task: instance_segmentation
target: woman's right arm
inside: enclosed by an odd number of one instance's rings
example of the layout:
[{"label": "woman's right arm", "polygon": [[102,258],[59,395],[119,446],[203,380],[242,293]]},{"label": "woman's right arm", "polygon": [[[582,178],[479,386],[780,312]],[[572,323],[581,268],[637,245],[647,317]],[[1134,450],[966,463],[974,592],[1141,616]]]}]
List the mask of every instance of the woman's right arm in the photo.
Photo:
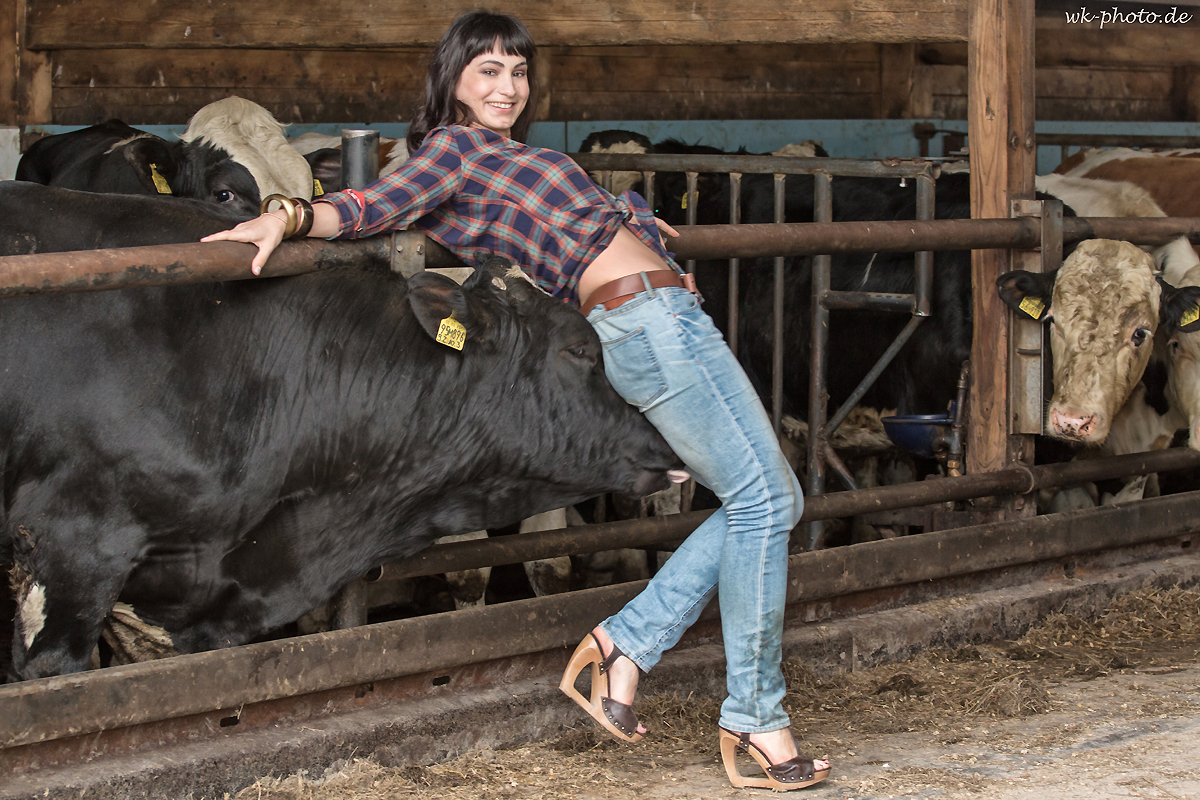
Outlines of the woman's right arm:
[{"label": "woman's right arm", "polygon": [[[202,242],[223,241],[236,241],[254,244],[259,248],[251,263],[252,274],[258,275],[271,254],[281,241],[287,222],[283,210],[264,213],[253,219],[246,221],[231,229],[212,234],[201,239]],[[340,222],[338,212],[329,203],[313,203],[313,226],[307,235],[325,238],[336,235]]]},{"label": "woman's right arm", "polygon": [[[402,229],[453,196],[461,179],[461,156],[451,132],[441,128],[428,135],[424,144],[396,171],[377,179],[355,195],[354,202],[313,202],[313,225],[307,236],[327,238],[368,236],[388,230]],[[242,223],[232,229],[203,237],[202,242],[229,240],[255,244],[259,250],[251,264],[252,272],[257,276],[281,240],[287,222],[283,210],[274,210]],[[326,197],[332,199],[349,193],[340,192]]]}]

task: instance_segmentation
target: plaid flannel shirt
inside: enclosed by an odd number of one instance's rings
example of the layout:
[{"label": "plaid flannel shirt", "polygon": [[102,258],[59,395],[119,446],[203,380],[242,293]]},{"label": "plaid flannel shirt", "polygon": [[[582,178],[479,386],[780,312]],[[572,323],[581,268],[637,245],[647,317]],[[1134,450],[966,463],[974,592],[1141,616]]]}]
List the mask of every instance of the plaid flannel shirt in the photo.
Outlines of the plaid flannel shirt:
[{"label": "plaid flannel shirt", "polygon": [[617,198],[600,188],[573,160],[560,152],[526,146],[488,130],[455,125],[434,129],[400,169],[376,180],[359,193],[348,190],[324,196],[319,202],[328,202],[337,209],[341,224],[335,238],[353,238],[413,227],[421,230],[473,267],[492,252],[507,256],[551,295],[578,305],[577,284],[579,275],[610,243],[621,225],[627,223],[639,239],[679,272],[678,266],[664,248],[652,214],[643,197],[630,191]]}]

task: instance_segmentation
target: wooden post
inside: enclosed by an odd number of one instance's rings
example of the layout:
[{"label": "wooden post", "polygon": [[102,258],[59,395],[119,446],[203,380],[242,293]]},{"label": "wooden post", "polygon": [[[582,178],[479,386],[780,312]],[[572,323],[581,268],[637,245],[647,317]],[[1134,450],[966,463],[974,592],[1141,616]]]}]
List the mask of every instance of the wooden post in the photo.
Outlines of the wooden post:
[{"label": "wooden post", "polygon": [[0,12],[0,125],[48,124],[52,122],[52,108],[51,87],[52,83],[51,60],[48,52],[32,52],[26,49],[26,0],[17,0],[10,11]]},{"label": "wooden post", "polygon": [[[1005,40],[1008,16],[1008,0],[970,0],[968,18],[968,129],[972,218],[1005,218],[1009,217],[1007,49]],[[1007,427],[1008,315],[994,288],[996,279],[1007,267],[1007,252],[999,250],[972,250],[973,311],[974,315],[967,446],[967,473],[994,471],[1003,468],[1007,459]]]},{"label": "wooden post", "polygon": [[17,88],[19,77],[19,52],[17,40],[18,18],[24,16],[24,0],[18,0],[8,10],[0,10],[0,125],[12,126],[17,124]]},{"label": "wooden post", "polygon": [[[1036,157],[1034,134],[1035,75],[1033,0],[972,0],[969,10],[968,77],[968,128],[971,168],[972,217],[979,218],[1009,217],[1013,201],[1033,198]],[[972,277],[974,289],[974,325],[967,453],[967,472],[992,471],[1032,459],[1033,436],[1010,436],[1009,402],[1010,316],[995,291],[995,279],[1009,268],[1010,256],[1007,251],[989,250],[972,252]],[[1028,513],[1029,509],[1016,508],[1018,514]]]}]

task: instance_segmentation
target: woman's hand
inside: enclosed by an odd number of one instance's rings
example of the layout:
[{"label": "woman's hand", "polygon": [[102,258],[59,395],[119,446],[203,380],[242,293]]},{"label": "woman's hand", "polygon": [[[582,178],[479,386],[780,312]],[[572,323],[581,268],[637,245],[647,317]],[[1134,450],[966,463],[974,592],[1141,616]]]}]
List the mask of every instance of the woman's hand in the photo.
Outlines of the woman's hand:
[{"label": "woman's hand", "polygon": [[250,264],[253,275],[259,275],[268,258],[280,242],[287,223],[281,216],[273,213],[265,213],[260,216],[242,223],[231,229],[212,234],[201,239],[202,242],[224,241],[234,241],[250,243],[258,246],[258,252]]},{"label": "woman's hand", "polygon": [[672,237],[678,237],[680,234],[669,224],[663,220],[655,216],[655,222],[660,232],[660,238],[662,241],[664,249],[666,249],[666,241],[662,234],[664,233]]}]

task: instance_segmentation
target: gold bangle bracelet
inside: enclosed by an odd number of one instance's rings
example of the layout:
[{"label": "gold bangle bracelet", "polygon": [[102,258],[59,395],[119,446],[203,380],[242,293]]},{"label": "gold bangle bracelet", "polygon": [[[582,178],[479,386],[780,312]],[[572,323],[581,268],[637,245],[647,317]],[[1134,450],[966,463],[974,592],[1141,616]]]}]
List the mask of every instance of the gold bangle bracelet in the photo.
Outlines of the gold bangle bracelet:
[{"label": "gold bangle bracelet", "polygon": [[280,194],[271,194],[262,200],[260,207],[260,214],[266,214],[270,203],[274,201],[278,201],[285,212],[287,217],[283,234],[283,239],[288,239],[295,233],[299,224],[296,205],[292,202],[290,198]]},{"label": "gold bangle bracelet", "polygon": [[291,238],[302,238],[308,235],[311,230],[314,220],[314,214],[312,205],[306,200],[298,197],[293,197],[290,202],[298,208],[299,216],[299,221],[296,229]]}]

